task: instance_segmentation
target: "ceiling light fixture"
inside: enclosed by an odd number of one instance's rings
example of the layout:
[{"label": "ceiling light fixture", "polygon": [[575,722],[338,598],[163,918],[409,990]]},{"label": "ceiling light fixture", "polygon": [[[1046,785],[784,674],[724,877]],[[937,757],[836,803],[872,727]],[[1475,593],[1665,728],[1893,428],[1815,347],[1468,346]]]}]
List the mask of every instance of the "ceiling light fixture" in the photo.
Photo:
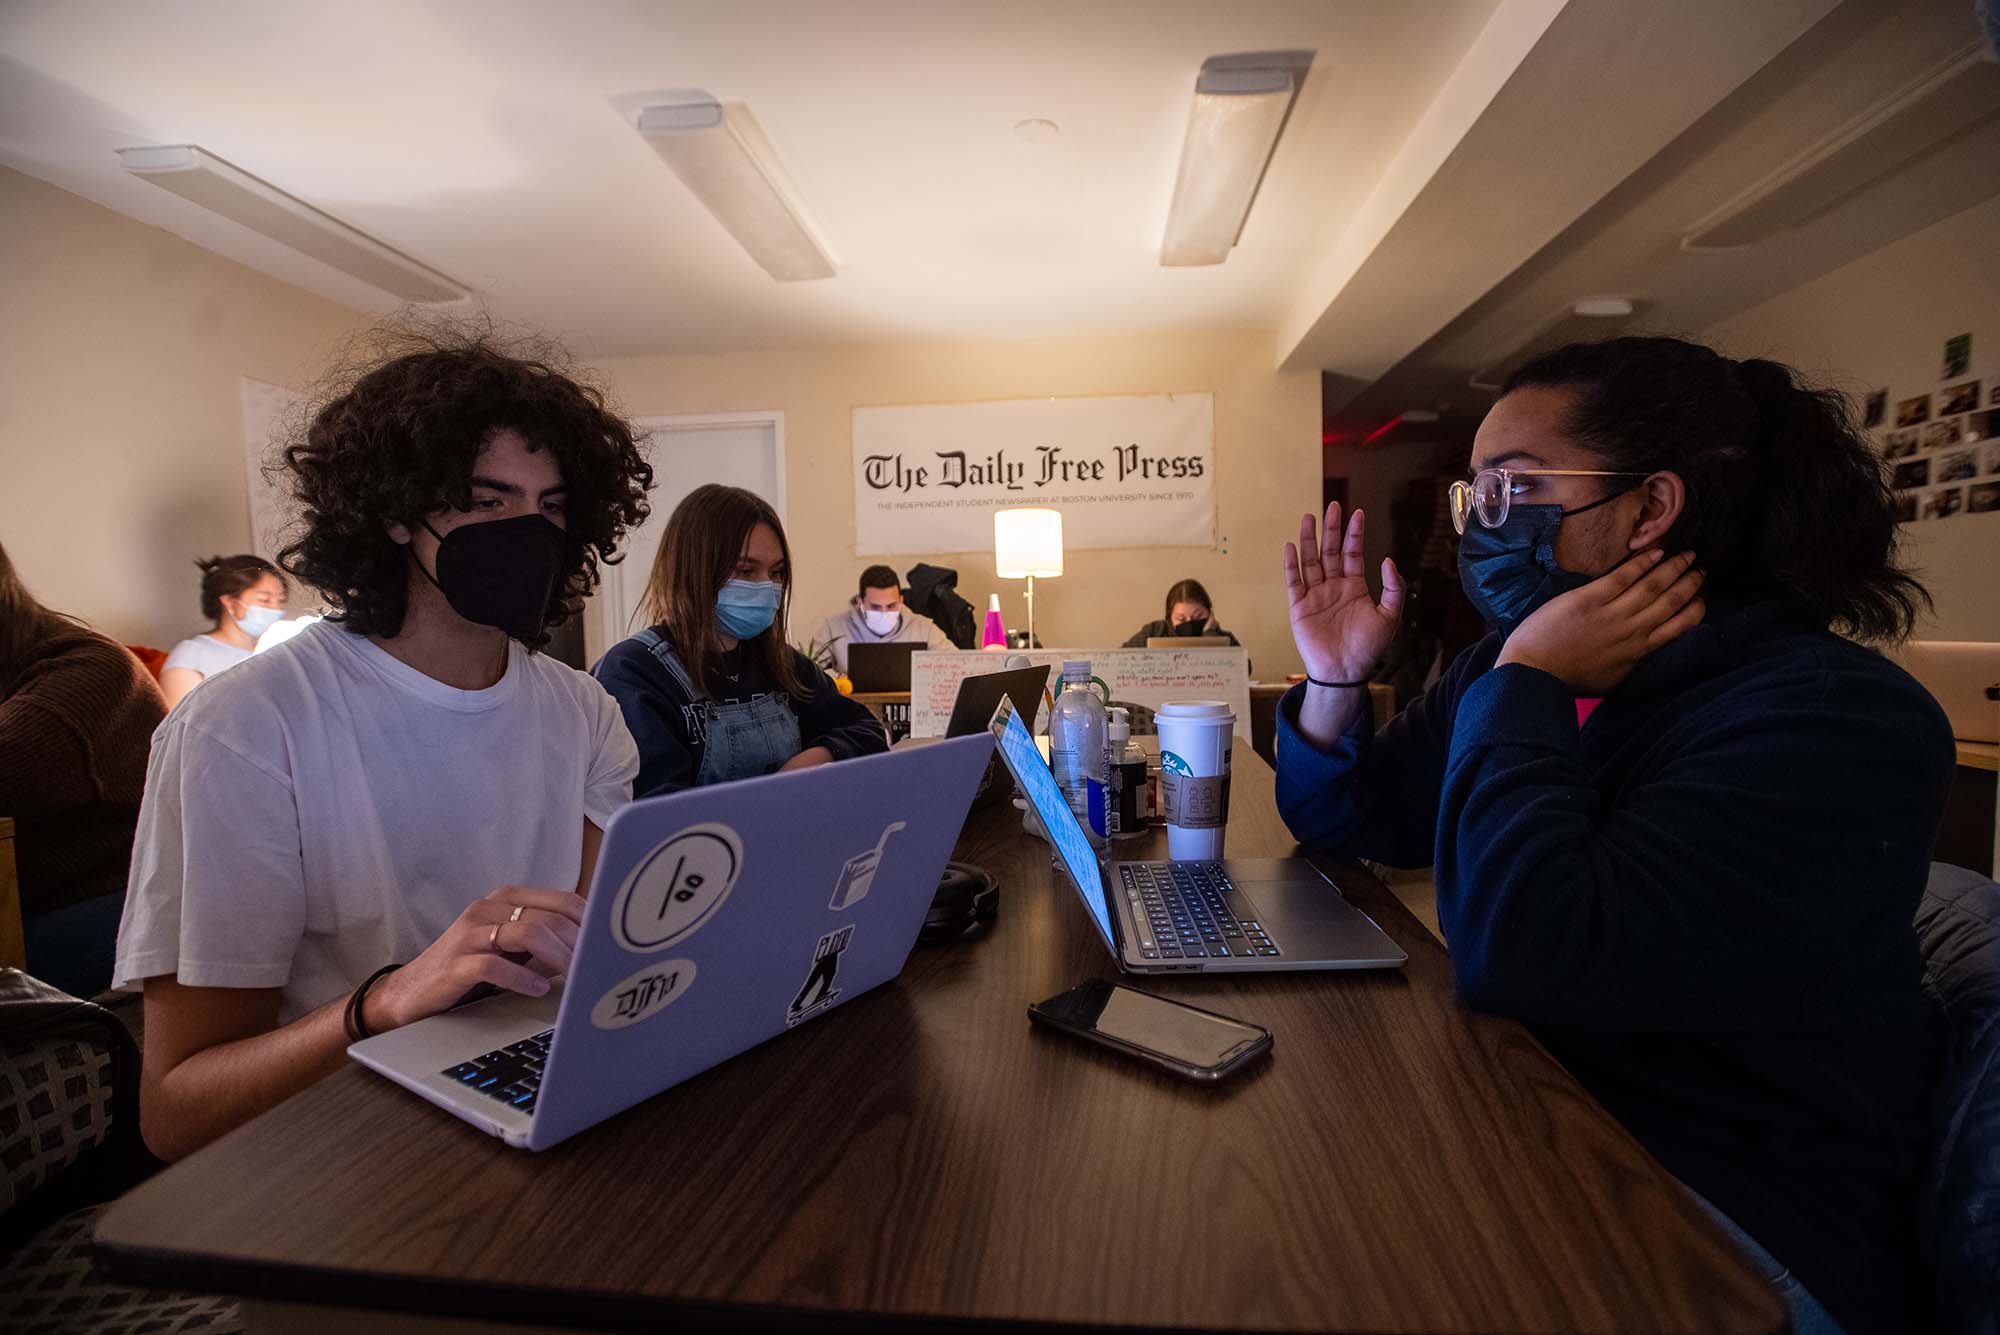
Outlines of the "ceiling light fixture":
[{"label": "ceiling light fixture", "polygon": [[1700,222],[1682,238],[1681,249],[1692,253],[1738,249],[1771,239],[1884,182],[1886,178],[1957,136],[1976,131],[1992,138],[2000,124],[2000,71],[1981,46],[1972,44],[1818,142]]},{"label": "ceiling light fixture", "polygon": [[1303,67],[1312,53],[1270,53],[1260,56],[1219,56],[1205,61],[1200,71],[1159,259],[1163,266],[1220,265],[1237,242],[1295,98]]},{"label": "ceiling light fixture", "polygon": [[470,295],[466,286],[195,145],[139,146],[116,150],[122,166],[135,176],[388,293],[413,302],[438,303],[457,301]]},{"label": "ceiling light fixture", "polygon": [[1623,333],[1632,327],[1644,304],[1626,296],[1598,295],[1578,299],[1514,341],[1512,345],[1474,372],[1468,382],[1472,388],[1497,393],[1512,373],[1534,357],[1572,343],[1601,341]]},{"label": "ceiling light fixture", "polygon": [[829,278],[836,273],[836,261],[810,221],[803,203],[748,107],[702,99],[647,107],[639,113],[637,128],[650,145],[755,262],[776,280],[786,282]]}]

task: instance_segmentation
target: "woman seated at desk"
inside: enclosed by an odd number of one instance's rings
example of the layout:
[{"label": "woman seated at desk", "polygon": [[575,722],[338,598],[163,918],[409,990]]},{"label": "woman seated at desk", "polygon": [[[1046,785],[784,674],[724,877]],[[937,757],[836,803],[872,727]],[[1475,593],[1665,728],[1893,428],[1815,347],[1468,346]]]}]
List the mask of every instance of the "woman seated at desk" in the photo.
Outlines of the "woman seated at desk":
[{"label": "woman seated at desk", "polygon": [[1240,643],[1235,636],[1220,626],[1214,618],[1212,601],[1204,587],[1195,579],[1183,579],[1172,585],[1166,593],[1164,618],[1146,623],[1125,642],[1124,647],[1145,648],[1149,639],[1169,637],[1223,637],[1233,647]]},{"label": "woman seated at desk", "polygon": [[255,555],[243,554],[195,562],[202,573],[200,600],[202,613],[214,623],[209,630],[183,640],[171,650],[161,674],[161,685],[169,709],[209,678],[250,658],[260,636],[283,617],[288,584],[276,566]]},{"label": "woman seated at desk", "polygon": [[828,676],[782,638],[792,561],[781,523],[771,505],[747,490],[710,483],[688,495],[671,515],[647,586],[644,607],[656,624],[611,648],[592,672],[619,704],[642,759],[634,796],[643,797],[885,751],[888,744],[881,725],[865,707],[842,695]]}]

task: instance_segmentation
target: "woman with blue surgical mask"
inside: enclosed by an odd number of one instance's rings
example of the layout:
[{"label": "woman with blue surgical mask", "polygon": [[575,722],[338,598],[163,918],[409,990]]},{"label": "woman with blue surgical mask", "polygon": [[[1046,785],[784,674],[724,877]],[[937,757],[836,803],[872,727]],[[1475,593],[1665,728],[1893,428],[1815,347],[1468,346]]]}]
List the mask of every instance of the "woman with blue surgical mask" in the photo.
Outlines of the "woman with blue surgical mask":
[{"label": "woman with blue surgical mask", "polygon": [[644,612],[653,625],[609,650],[592,673],[619,704],[642,760],[633,795],[643,797],[814,765],[888,749],[885,732],[869,710],[840,694],[830,677],[786,642],[784,630],[791,575],[790,551],[778,515],[764,499],[741,488],[710,484],[692,491],[670,515],[645,592]]},{"label": "woman with blue surgical mask", "polygon": [[161,687],[170,708],[210,677],[249,658],[260,636],[283,617],[289,586],[276,566],[258,556],[243,554],[196,561],[202,575],[200,602],[202,613],[215,623],[209,630],[182,640],[171,650],[161,673]]}]

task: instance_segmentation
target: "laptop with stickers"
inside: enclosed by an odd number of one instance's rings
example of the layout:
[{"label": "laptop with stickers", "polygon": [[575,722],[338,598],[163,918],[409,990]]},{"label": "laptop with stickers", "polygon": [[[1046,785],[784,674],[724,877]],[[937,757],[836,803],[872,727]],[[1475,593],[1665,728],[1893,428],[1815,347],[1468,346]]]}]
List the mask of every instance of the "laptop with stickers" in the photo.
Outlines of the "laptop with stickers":
[{"label": "laptop with stickers", "polygon": [[1368,915],[1348,902],[1329,878],[1304,857],[1229,859],[1214,861],[1120,861],[1104,866],[1017,711],[1004,702],[990,725],[1003,760],[1053,845],[1056,861],[1079,894],[1094,926],[1122,970],[1132,973],[1282,971],[1386,968],[1404,965],[1408,957]]},{"label": "laptop with stickers", "polygon": [[541,1150],[896,977],[910,953],[994,743],[985,732],[929,746],[637,801],[618,811],[605,831],[568,977],[544,998],[501,995],[353,1044],[349,1056],[511,1145]]}]

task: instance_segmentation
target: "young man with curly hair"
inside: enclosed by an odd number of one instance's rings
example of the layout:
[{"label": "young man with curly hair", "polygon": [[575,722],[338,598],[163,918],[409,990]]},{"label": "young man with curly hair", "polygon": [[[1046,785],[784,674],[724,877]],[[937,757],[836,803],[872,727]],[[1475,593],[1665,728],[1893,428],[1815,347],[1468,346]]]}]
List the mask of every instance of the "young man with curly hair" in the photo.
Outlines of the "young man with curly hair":
[{"label": "young man with curly hair", "polygon": [[280,562],[327,599],[330,616],[193,695],[155,735],[119,946],[115,985],[144,985],[146,1018],[140,1125],[155,1154],[177,1159],[338,1068],[350,1040],[447,1010],[480,984],[537,995],[568,965],[603,825],[630,796],[638,756],[615,703],[588,676],[533,652],[590,591],[625,531],[644,519],[651,474],[626,423],[557,369],[474,341],[425,347],[374,366],[326,404],[284,458],[303,524]]}]

